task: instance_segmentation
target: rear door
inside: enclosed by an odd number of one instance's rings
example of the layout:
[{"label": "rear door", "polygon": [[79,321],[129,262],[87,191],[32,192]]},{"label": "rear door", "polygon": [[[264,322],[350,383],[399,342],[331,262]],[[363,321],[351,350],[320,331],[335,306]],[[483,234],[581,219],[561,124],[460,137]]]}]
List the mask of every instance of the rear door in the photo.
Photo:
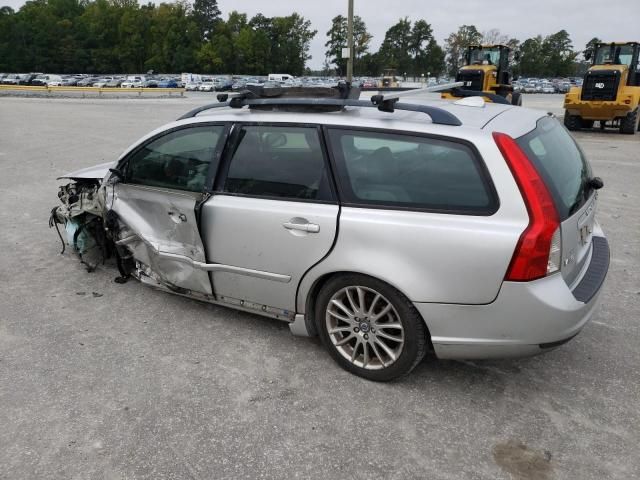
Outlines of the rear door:
[{"label": "rear door", "polygon": [[131,252],[142,274],[142,280],[158,283],[180,293],[197,293],[212,295],[212,290],[208,274],[198,264],[206,264],[206,257],[198,226],[196,206],[203,198],[203,190],[207,179],[214,175],[227,128],[223,125],[209,124],[199,124],[166,132],[150,140],[135,150],[118,165],[124,173],[124,181],[114,186],[112,209],[118,216],[121,227],[118,244]]},{"label": "rear door", "polygon": [[251,125],[236,125],[234,144],[230,148],[213,196],[202,206],[202,232],[209,261],[219,267],[210,273],[218,301],[225,302],[289,317],[295,312],[295,300],[297,288],[305,272],[331,251],[336,233],[339,209],[319,128],[315,126]]},{"label": "rear door", "polygon": [[591,168],[580,148],[567,131],[557,120],[551,117],[544,117],[538,121],[536,129],[518,139],[517,142],[537,167],[552,195],[561,221],[562,249],[562,261],[561,272],[568,285],[573,286],[588,260],[592,245],[592,235],[594,230],[597,201],[597,195],[590,185],[592,174]]}]

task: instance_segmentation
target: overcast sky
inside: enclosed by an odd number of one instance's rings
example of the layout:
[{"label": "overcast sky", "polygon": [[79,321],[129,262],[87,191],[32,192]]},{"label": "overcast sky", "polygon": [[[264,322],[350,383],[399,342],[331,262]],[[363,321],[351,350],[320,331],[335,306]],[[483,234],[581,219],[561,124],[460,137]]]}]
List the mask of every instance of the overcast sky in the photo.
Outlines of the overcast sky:
[{"label": "overcast sky", "polygon": [[[522,40],[538,34],[546,35],[565,29],[570,33],[575,48],[581,50],[588,41],[595,36],[607,41],[619,41],[640,40],[640,0],[445,0],[441,1],[425,0],[355,0],[355,12],[362,17],[373,36],[372,51],[377,50],[387,29],[401,18],[406,16],[413,21],[422,18],[432,25],[436,39],[440,44],[453,31],[463,24],[474,24],[481,32],[496,28],[504,34]],[[267,16],[287,15],[295,11],[311,21],[318,33],[312,43],[309,67],[320,68],[324,60],[326,33],[334,16],[347,13],[347,0],[218,0],[219,5],[225,18],[234,9],[252,16],[259,12]],[[24,0],[0,0],[0,5],[9,5],[16,9],[23,4]],[[139,0],[141,4],[147,0]]]}]

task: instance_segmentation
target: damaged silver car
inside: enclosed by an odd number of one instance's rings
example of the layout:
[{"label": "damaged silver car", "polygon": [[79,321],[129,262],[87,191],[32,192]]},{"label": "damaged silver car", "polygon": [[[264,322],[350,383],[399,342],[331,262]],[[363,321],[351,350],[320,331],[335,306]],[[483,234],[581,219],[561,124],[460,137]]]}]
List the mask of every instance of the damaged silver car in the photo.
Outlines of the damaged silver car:
[{"label": "damaged silver car", "polygon": [[555,118],[531,109],[468,100],[403,103],[379,96],[367,101],[345,99],[257,98],[242,96],[197,109],[141,139],[114,162],[68,174],[50,218],[65,244],[71,245],[90,270],[109,257],[115,259],[121,283],[132,277],[157,289],[287,321],[295,334],[320,336],[333,358],[346,370],[372,380],[386,381],[410,372],[431,349],[438,358],[495,358],[538,354],[562,345],[578,334],[594,313],[608,268],[609,246],[595,218],[598,190],[602,185],[577,145]]}]

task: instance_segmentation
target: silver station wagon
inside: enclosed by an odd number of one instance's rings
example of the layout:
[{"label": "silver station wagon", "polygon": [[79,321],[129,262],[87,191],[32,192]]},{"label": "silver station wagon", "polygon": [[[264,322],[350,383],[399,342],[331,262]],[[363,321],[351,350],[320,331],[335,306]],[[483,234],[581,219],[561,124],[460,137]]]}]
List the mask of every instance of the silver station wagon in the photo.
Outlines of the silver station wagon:
[{"label": "silver station wagon", "polygon": [[577,144],[556,119],[542,112],[469,98],[457,101],[401,101],[396,97],[373,96],[372,101],[322,98],[260,98],[242,95],[197,109],[145,136],[114,162],[65,175],[71,182],[59,188],[60,205],[53,210],[51,220],[90,268],[103,258],[112,258],[120,271],[119,283],[133,277],[150,286],[187,297],[287,321],[294,334],[320,337],[334,360],[351,373],[383,382],[410,372],[429,351],[445,359],[481,359],[533,355],[561,345],[579,333],[594,313],[609,264],[609,245],[595,218],[598,189],[602,187]]}]

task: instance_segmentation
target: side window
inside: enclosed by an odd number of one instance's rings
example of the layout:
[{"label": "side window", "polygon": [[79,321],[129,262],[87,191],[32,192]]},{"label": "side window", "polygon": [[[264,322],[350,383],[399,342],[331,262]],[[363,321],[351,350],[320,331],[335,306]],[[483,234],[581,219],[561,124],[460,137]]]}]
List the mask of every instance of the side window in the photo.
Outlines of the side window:
[{"label": "side window", "polygon": [[167,134],[147,144],[130,158],[127,165],[127,182],[142,185],[199,192],[203,190],[210,164],[224,130],[224,126],[213,126],[209,125],[182,129]]},{"label": "side window", "polygon": [[246,126],[241,129],[239,142],[231,160],[224,188],[225,193],[262,197],[328,201],[333,200],[328,175],[317,129],[310,127],[305,128],[284,126]]},{"label": "side window", "polygon": [[329,137],[346,203],[361,205],[423,209],[447,212],[466,212],[483,215],[493,214],[497,207],[497,202],[493,188],[472,149],[466,145],[455,142],[415,136],[346,130],[329,129]]}]

